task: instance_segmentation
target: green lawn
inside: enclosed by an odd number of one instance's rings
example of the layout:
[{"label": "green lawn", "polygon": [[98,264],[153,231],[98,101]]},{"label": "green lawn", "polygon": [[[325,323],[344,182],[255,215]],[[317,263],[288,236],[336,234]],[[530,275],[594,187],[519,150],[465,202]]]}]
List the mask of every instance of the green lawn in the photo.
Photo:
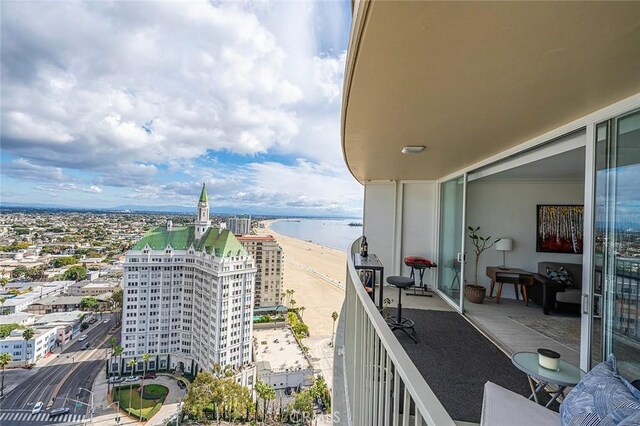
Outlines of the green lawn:
[{"label": "green lawn", "polygon": [[131,390],[131,407],[129,410],[130,387],[124,385],[114,390],[114,400],[120,400],[120,408],[139,418],[149,419],[160,409],[168,393],[168,389],[160,385],[151,384],[145,386],[145,393],[150,393],[149,390],[152,390],[152,393],[159,396],[154,399],[145,399],[141,397],[138,391],[139,385],[134,385]]}]

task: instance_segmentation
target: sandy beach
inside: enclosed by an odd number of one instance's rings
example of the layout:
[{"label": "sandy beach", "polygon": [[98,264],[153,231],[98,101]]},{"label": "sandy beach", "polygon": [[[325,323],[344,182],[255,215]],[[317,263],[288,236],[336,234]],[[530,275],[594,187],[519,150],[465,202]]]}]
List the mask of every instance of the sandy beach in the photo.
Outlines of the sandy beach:
[{"label": "sandy beach", "polygon": [[296,302],[296,307],[306,307],[302,314],[304,322],[309,326],[310,337],[331,337],[333,324],[331,316],[332,312],[340,313],[344,297],[344,286],[346,271],[346,252],[341,251],[285,236],[273,231],[269,226],[272,221],[264,221],[265,228],[259,232],[274,236],[283,249],[284,255],[284,277],[282,294],[286,294],[286,289],[295,290],[293,298]]}]

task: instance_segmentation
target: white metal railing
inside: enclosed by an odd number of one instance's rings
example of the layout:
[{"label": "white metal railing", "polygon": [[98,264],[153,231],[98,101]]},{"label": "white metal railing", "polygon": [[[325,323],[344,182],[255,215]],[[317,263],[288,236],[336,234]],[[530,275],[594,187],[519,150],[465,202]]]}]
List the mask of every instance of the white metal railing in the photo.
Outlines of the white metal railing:
[{"label": "white metal railing", "polygon": [[411,360],[364,289],[354,266],[352,254],[358,242],[357,239],[347,257],[347,277],[346,282],[344,345],[344,365],[349,423],[355,425],[382,425],[405,426],[412,424],[416,426],[429,425],[456,425]]}]

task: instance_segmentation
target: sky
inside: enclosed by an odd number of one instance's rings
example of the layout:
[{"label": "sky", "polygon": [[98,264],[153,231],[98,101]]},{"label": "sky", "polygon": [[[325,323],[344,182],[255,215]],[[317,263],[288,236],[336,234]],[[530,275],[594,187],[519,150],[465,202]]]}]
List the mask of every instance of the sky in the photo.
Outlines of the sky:
[{"label": "sky", "polygon": [[289,2],[251,0],[234,2],[214,1],[40,1],[1,1],[1,102],[0,200],[3,205],[18,203],[93,208],[125,206],[196,206],[202,183],[206,182],[212,212],[223,208],[258,214],[361,216],[363,191],[344,165],[340,142],[340,117],[343,74],[351,15],[349,1]]}]

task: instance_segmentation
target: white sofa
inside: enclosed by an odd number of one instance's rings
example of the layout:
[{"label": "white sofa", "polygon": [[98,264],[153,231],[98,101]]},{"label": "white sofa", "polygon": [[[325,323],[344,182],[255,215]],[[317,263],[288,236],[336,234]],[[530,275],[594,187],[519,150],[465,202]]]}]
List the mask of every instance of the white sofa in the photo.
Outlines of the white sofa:
[{"label": "white sofa", "polygon": [[484,387],[484,393],[481,420],[481,426],[512,426],[517,424],[519,426],[556,426],[560,425],[560,418],[559,414],[520,395],[506,389],[491,382],[487,382]]}]

